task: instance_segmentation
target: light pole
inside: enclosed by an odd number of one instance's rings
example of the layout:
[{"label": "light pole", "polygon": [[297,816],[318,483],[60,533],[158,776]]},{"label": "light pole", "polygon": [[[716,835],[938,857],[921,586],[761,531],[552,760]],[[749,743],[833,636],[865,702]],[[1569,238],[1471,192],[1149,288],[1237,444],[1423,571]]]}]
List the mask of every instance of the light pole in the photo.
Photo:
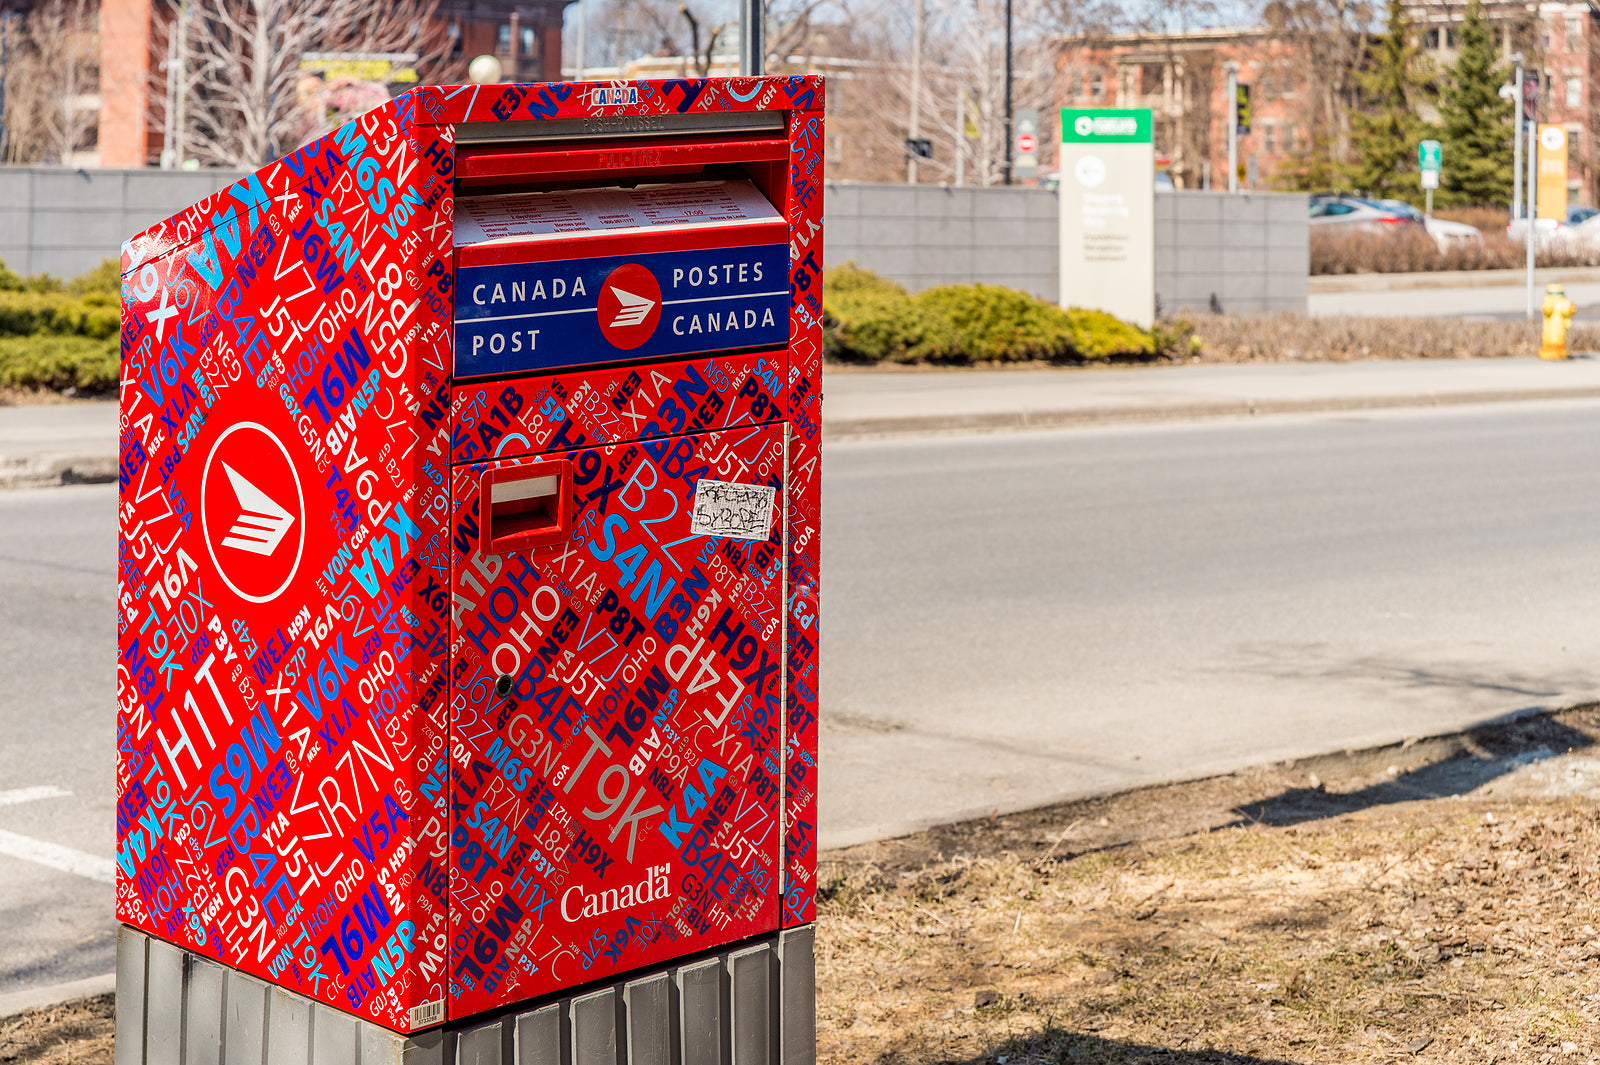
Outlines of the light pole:
[{"label": "light pole", "polygon": [[1238,181],[1237,168],[1238,84],[1238,75],[1240,66],[1237,61],[1230,60],[1225,65],[1226,72],[1228,169],[1227,184],[1229,193],[1236,193]]},{"label": "light pole", "polygon": [[[1536,197],[1536,179],[1538,151],[1536,146],[1537,128],[1537,111],[1530,118],[1525,136],[1527,147],[1527,171],[1525,189],[1526,201],[1526,317],[1531,320],[1535,317],[1535,256],[1537,232]],[[1519,84],[1519,100],[1523,94]]]},{"label": "light pole", "polygon": [[[1509,91],[1515,102],[1514,145],[1514,162],[1513,169],[1514,187],[1511,208],[1511,217],[1514,222],[1521,216],[1522,181],[1521,177],[1523,121],[1523,108],[1522,85],[1523,80],[1522,53],[1518,52],[1512,56],[1515,66],[1513,83]],[[1502,95],[1506,95],[1506,89],[1501,89]]]}]

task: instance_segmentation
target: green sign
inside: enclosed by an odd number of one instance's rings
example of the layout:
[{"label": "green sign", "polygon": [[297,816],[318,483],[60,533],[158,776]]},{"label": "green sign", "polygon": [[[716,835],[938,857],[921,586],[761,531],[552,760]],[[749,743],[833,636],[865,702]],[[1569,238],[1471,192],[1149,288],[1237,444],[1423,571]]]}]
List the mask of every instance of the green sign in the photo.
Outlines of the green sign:
[{"label": "green sign", "polygon": [[1062,109],[1062,143],[1152,143],[1152,111],[1144,109]]},{"label": "green sign", "polygon": [[1418,155],[1420,171],[1430,171],[1437,172],[1441,170],[1442,150],[1441,143],[1436,140],[1424,140],[1419,143]]}]

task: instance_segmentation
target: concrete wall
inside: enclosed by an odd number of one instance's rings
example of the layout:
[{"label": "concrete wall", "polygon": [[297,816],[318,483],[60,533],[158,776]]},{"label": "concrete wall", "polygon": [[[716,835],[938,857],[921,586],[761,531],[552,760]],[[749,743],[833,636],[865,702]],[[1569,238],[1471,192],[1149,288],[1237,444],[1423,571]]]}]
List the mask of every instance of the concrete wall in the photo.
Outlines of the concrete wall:
[{"label": "concrete wall", "polygon": [[[852,260],[918,290],[945,283],[978,281],[1012,286],[1053,302],[1058,299],[1057,202],[1054,193],[1031,188],[953,188],[830,184],[825,188],[826,262],[829,266]],[[1309,264],[1307,207],[1304,195],[1260,193],[1233,196],[1223,193],[1187,191],[1156,194],[1156,295],[1160,313],[1216,307],[1227,312],[1305,311]]]},{"label": "concrete wall", "polygon": [[142,230],[239,179],[240,174],[232,171],[167,172],[143,169],[0,168],[0,259],[22,275],[47,272],[63,278],[74,277],[119,254],[122,242]]},{"label": "concrete wall", "polygon": [[1054,302],[1057,289],[1057,210],[1055,193],[1032,188],[865,185],[829,183],[825,188],[825,262],[829,266],[850,260],[901,282],[914,291],[944,284],[980,281],[1013,287]]},{"label": "concrete wall", "polygon": [[1222,192],[1187,191],[1156,195],[1156,286],[1158,313],[1215,310],[1230,313],[1306,312],[1309,266],[1307,198],[1300,194],[1252,193],[1232,195]]},{"label": "concrete wall", "polygon": [[[1058,293],[1057,204],[1055,193],[1027,188],[828,184],[825,189],[825,264],[852,260],[902,282],[914,291],[942,284],[980,281],[1014,287],[1054,302]],[[1221,310],[1229,312],[1306,311],[1308,226],[1304,195],[1176,192],[1156,195],[1156,289],[1159,312]],[[122,241],[242,177],[234,171],[79,170],[42,168],[0,168],[0,259],[21,274],[48,272],[67,279],[119,254]]]}]

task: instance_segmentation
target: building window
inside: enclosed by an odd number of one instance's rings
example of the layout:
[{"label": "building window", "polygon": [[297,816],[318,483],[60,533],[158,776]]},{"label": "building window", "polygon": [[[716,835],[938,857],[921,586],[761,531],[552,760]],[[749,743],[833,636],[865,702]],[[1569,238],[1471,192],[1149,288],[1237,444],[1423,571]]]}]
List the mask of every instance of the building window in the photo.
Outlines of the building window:
[{"label": "building window", "polygon": [[1098,100],[1104,98],[1104,83],[1103,76],[1097,72],[1091,76],[1091,98]]},{"label": "building window", "polygon": [[520,51],[522,55],[529,56],[533,54],[535,50],[535,31],[533,27],[521,27],[521,36]]},{"label": "building window", "polygon": [[1279,149],[1277,124],[1262,124],[1262,143],[1264,152],[1268,155],[1276,155]]},{"label": "building window", "polygon": [[1565,107],[1570,108],[1576,108],[1581,106],[1582,90],[1582,82],[1580,77],[1570,76],[1565,81]]},{"label": "building window", "polygon": [[510,52],[511,36],[511,26],[508,24],[503,24],[498,27],[497,38],[497,51],[504,54]]}]

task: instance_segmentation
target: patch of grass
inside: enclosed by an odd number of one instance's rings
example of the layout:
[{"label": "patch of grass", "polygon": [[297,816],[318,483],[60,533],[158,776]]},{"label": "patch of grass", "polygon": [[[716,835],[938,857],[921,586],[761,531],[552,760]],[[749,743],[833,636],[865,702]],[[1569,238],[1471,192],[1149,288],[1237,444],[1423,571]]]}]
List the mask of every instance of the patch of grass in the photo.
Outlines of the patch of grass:
[{"label": "patch of grass", "polygon": [[[1539,327],[1523,321],[1467,321],[1457,318],[1377,318],[1284,314],[1262,315],[1200,315],[1162,324],[1165,331],[1174,336],[1186,336],[1191,358],[1204,362],[1351,361],[1369,359],[1408,359],[1530,357],[1538,354]],[[1600,350],[1600,327],[1578,323],[1568,333],[1571,351]],[[1180,341],[1177,350],[1186,350]]]}]

